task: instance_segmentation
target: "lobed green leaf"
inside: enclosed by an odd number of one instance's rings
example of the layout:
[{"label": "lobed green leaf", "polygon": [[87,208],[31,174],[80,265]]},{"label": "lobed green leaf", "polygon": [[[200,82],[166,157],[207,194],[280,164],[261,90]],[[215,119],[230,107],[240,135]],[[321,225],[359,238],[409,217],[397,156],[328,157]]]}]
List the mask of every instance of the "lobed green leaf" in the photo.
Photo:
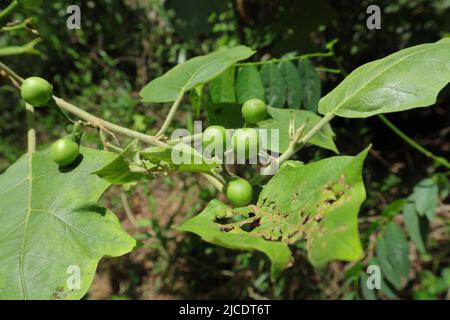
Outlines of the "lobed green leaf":
[{"label": "lobed green leaf", "polygon": [[[96,203],[109,184],[109,183],[90,173],[114,159],[114,154],[81,147],[81,156],[70,168],[60,168],[52,162],[49,150],[24,155],[4,173],[0,177],[0,200],[3,209],[0,214],[0,299],[78,299],[84,296],[93,280],[98,262],[104,256],[116,257],[132,251],[136,241],[122,229],[118,220],[114,214]],[[80,288],[68,286],[71,267],[79,268],[80,274]]]}]

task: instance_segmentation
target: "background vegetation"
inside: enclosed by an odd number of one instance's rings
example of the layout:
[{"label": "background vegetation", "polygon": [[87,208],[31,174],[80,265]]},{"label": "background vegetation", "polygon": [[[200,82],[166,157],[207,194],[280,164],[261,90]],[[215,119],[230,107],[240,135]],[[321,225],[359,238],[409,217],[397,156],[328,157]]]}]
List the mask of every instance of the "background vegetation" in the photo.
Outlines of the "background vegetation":
[{"label": "background vegetation", "polygon": [[[161,124],[168,108],[141,104],[137,93],[145,84],[179,62],[221,47],[243,44],[258,50],[257,59],[267,59],[294,53],[325,52],[327,43],[337,38],[336,59],[325,58],[313,60],[317,67],[353,70],[362,64],[415,44],[436,41],[450,33],[450,0],[412,0],[376,1],[383,11],[381,30],[369,31],[366,27],[366,8],[375,1],[230,0],[122,0],[80,1],[82,12],[82,30],[67,31],[65,10],[74,0],[45,1],[44,7],[32,14],[35,18],[34,25],[43,41],[37,46],[40,54],[1,58],[23,76],[40,75],[52,81],[57,94],[108,120],[150,133]],[[104,200],[120,217],[127,230],[139,240],[140,249],[127,256],[102,261],[87,299],[224,298],[336,299],[376,298],[360,287],[364,270],[375,254],[377,237],[383,236],[387,223],[395,221],[404,227],[403,200],[414,192],[414,187],[425,178],[435,177],[439,187],[439,200],[436,204],[436,217],[426,233],[426,251],[418,250],[416,241],[408,241],[410,263],[409,280],[402,288],[378,294],[378,298],[450,299],[450,216],[448,172],[394,134],[377,116],[369,119],[335,119],[332,124],[337,136],[336,143],[342,154],[355,154],[373,142],[373,148],[366,162],[364,174],[368,197],[360,213],[360,225],[366,257],[361,263],[332,262],[326,269],[316,270],[308,263],[301,243],[295,251],[295,263],[273,284],[269,279],[269,262],[261,255],[232,251],[207,244],[194,235],[177,233],[172,227],[201,210],[217,194],[204,181],[191,174],[168,176],[131,189],[125,202],[120,188],[111,188]],[[450,89],[446,87],[441,94],[435,107],[415,110],[387,116],[403,132],[435,154],[448,159],[450,154]],[[0,173],[26,150],[24,108],[17,94],[7,87],[1,87],[0,95]],[[44,148],[64,133],[63,120],[55,110],[49,108],[38,112],[37,128],[39,148]],[[28,42],[35,37],[29,29],[0,35],[0,47]],[[189,128],[197,117],[187,99],[174,125]],[[342,74],[320,72],[324,94],[344,79]],[[307,149],[300,154],[302,160],[307,162],[331,155],[330,151]],[[102,147],[94,133],[85,140],[86,144]],[[29,17],[31,13],[19,10],[14,19]]]}]

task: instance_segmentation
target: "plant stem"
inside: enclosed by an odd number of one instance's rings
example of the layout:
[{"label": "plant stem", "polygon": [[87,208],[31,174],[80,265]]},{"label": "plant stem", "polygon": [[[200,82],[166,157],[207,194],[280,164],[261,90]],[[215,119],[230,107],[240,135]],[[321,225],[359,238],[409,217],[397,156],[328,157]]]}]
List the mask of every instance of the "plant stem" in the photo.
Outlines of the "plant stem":
[{"label": "plant stem", "polygon": [[[135,138],[143,142],[162,147],[166,147],[169,146],[165,143],[160,141],[153,136],[144,134],[112,123],[97,117],[58,97],[57,96],[53,96],[54,101],[58,107],[88,122],[94,126],[101,129],[106,129],[123,135],[131,138]],[[23,82],[23,78],[19,76],[7,66],[0,62],[0,69],[4,70],[7,74],[11,76],[14,80],[18,82],[18,87]]]},{"label": "plant stem", "polygon": [[17,7],[18,3],[18,1],[17,0],[13,0],[6,8],[1,11],[0,12],[0,20],[5,17],[10,13]]},{"label": "plant stem", "polygon": [[168,144],[171,145],[177,144],[181,142],[184,143],[195,141],[202,139],[203,135],[203,133],[197,133],[197,134],[181,137],[176,139],[172,139],[167,141]]},{"label": "plant stem", "polygon": [[21,30],[26,29],[26,24],[27,23],[23,22],[22,23],[11,26],[7,26],[0,28],[0,32],[9,32]]},{"label": "plant stem", "polygon": [[127,217],[135,228],[138,228],[138,224],[131,209],[126,195],[124,191],[121,191],[120,195],[122,203],[122,205],[127,216]]},{"label": "plant stem", "polygon": [[448,169],[450,169],[450,163],[444,158],[435,155],[424,147],[419,144],[404,133],[390,121],[382,114],[377,115],[381,121],[403,140],[412,147],[419,151],[420,152],[424,155],[432,159],[437,163],[447,168]]},{"label": "plant stem", "polygon": [[27,133],[28,149],[28,153],[30,154],[35,152],[36,150],[36,135],[35,126],[34,111],[34,107],[26,102],[26,108],[27,126],[28,128]]},{"label": "plant stem", "polygon": [[322,127],[327,124],[333,119],[334,115],[335,114],[329,113],[328,113],[309,131],[297,142],[293,141],[286,152],[283,153],[278,160],[280,166],[283,162],[284,162],[292,157],[298,149],[304,146]]},{"label": "plant stem", "polygon": [[2,63],[0,61],[0,69],[2,69],[4,71],[11,77],[20,84],[23,82],[23,79],[12,70],[8,67]]},{"label": "plant stem", "polygon": [[253,62],[236,63],[235,66],[248,66],[252,65],[255,66],[274,63],[285,62],[296,60],[300,60],[309,58],[328,57],[332,56],[333,54],[331,51],[330,52],[322,53],[313,53],[296,56],[284,58],[274,58],[269,60]]},{"label": "plant stem", "polygon": [[[54,101],[58,107],[88,122],[99,129],[106,129],[123,135],[128,137],[137,139],[143,142],[162,147],[170,147],[169,145],[157,139],[156,137],[144,134],[109,122],[95,116],[60,98],[53,96]],[[201,174],[221,192],[226,182],[224,178],[214,171],[207,173],[203,173]],[[4,71],[14,80],[13,83],[19,89],[23,79],[7,66],[0,62],[0,70]],[[180,95],[180,96],[171,108],[171,116],[172,118],[184,95]],[[166,121],[166,128],[171,123]],[[34,146],[35,144],[35,138],[34,140]]]},{"label": "plant stem", "polygon": [[56,103],[60,108],[65,110],[70,113],[75,115],[84,120],[101,129],[104,128],[128,137],[137,139],[143,142],[148,143],[152,145],[163,147],[169,146],[165,143],[160,141],[153,136],[148,135],[126,128],[107,121],[97,117],[89,113],[58,97],[54,96],[54,99]]},{"label": "plant stem", "polygon": [[[105,129],[121,134],[128,137],[137,139],[144,142],[157,146],[164,147],[170,147],[169,145],[159,140],[153,136],[147,135],[112,123],[99,118],[91,114],[60,98],[53,96],[54,101],[59,108],[71,113],[99,128],[100,130]],[[211,171],[210,173],[201,173],[218,191],[222,192],[226,182],[224,178],[215,172]],[[4,64],[0,62],[0,69],[6,72],[13,80],[14,85],[19,88],[24,79]],[[172,108],[172,118],[177,108],[183,97],[181,94]],[[35,139],[31,139],[31,143],[29,143],[29,147],[33,150],[35,149],[36,141]]]},{"label": "plant stem", "polygon": [[161,128],[156,135],[157,138],[164,136],[164,134],[170,125],[182,100],[184,96],[184,92],[182,92],[178,97],[171,107],[169,112]]},{"label": "plant stem", "polygon": [[316,70],[319,71],[330,73],[337,74],[342,74],[342,71],[339,69],[330,68],[324,67],[317,67]]},{"label": "plant stem", "polygon": [[202,176],[210,182],[219,192],[223,192],[224,186],[224,184],[218,180],[213,176],[208,173],[202,173]]},{"label": "plant stem", "polygon": [[107,141],[106,146],[109,148],[115,151],[115,152],[122,153],[123,151],[123,149],[108,142]]},{"label": "plant stem", "polygon": [[334,60],[340,71],[343,76],[346,77],[348,76],[348,72],[346,71],[333,50],[332,53],[332,59]]},{"label": "plant stem", "polygon": [[274,168],[275,165],[278,169],[281,165],[281,164],[288,160],[301,148],[325,125],[333,119],[335,115],[331,113],[327,113],[311,130],[309,130],[306,134],[300,138],[301,135],[299,135],[292,140],[289,145],[287,150],[273,163],[272,163],[263,171],[263,175],[268,175]]}]

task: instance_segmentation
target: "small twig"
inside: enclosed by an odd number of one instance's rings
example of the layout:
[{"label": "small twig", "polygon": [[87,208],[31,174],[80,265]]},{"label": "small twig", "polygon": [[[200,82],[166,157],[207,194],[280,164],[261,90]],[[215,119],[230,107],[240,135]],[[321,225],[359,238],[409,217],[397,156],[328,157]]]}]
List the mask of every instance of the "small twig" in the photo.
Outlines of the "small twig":
[{"label": "small twig", "polygon": [[169,145],[174,145],[179,143],[182,142],[182,143],[193,142],[200,140],[203,136],[203,131],[202,133],[198,133],[193,135],[186,136],[166,141]]},{"label": "small twig", "polygon": [[[99,118],[56,96],[53,96],[54,101],[58,107],[88,122],[93,126],[102,129],[106,132],[113,132],[121,134],[128,137],[137,139],[143,142],[148,143],[152,145],[163,147],[169,147],[166,143],[160,141],[153,136],[141,133],[118,125]],[[0,69],[4,70],[15,82],[16,87],[20,88],[20,84],[23,82],[23,78],[19,76],[7,66],[0,62]]]},{"label": "small twig", "polygon": [[107,121],[97,117],[93,115],[58,97],[54,96],[54,100],[59,107],[79,117],[80,118],[89,122],[94,126],[103,129],[106,133],[115,132],[131,138],[135,138],[143,142],[148,143],[152,145],[164,147],[168,146],[167,144],[160,141],[153,136],[148,135],[126,128]]},{"label": "small twig", "polygon": [[230,177],[235,179],[239,179],[240,177],[233,172],[230,168],[226,161],[223,161],[222,168],[223,172]]},{"label": "small twig", "polygon": [[157,137],[155,138],[161,139],[170,125],[182,100],[183,100],[184,95],[184,91],[183,93],[182,91],[176,100],[171,107],[169,112],[161,128],[155,136]]},{"label": "small twig", "polygon": [[346,71],[336,55],[333,49],[332,52],[332,57],[338,67],[341,72],[340,73],[345,77],[349,76],[348,75],[348,72]]},{"label": "small twig", "polygon": [[137,222],[131,209],[129,205],[127,197],[124,191],[122,191],[120,195],[123,207],[127,217],[135,228],[137,228],[139,227]]},{"label": "small twig", "polygon": [[[92,126],[111,134],[113,132],[132,138],[137,139],[141,141],[152,145],[166,148],[170,148],[170,145],[161,141],[154,136],[149,135],[120,126],[97,117],[82,109],[56,96],[53,96],[54,101],[58,107],[74,115],[87,122]],[[217,173],[211,170],[209,173],[203,173],[201,174],[221,192],[226,183],[225,179]],[[0,69],[6,72],[9,76],[13,84],[19,89],[23,79],[7,66],[0,62]],[[180,96],[174,104],[169,113],[168,118],[173,118],[175,112],[183,97],[181,94]],[[166,128],[170,125],[171,119],[168,122],[166,118],[165,126],[163,126],[161,132],[165,131],[164,127]]]},{"label": "small twig", "polygon": [[9,14],[18,6],[18,2],[17,0],[13,0],[6,8],[1,11],[0,12],[0,20],[5,17]]},{"label": "small twig", "polygon": [[106,144],[108,148],[109,148],[119,153],[122,153],[124,149],[123,149],[108,142]]},{"label": "small twig", "polygon": [[408,144],[415,149],[427,157],[433,159],[436,163],[441,165],[447,168],[448,169],[450,169],[450,164],[445,158],[434,155],[431,151],[428,150],[424,147],[419,144],[404,133],[384,116],[385,115],[379,114],[378,116],[381,121],[387,126],[398,136]]},{"label": "small twig", "polygon": [[120,142],[116,135],[112,131],[105,128],[101,128],[99,129],[106,133],[110,135],[113,139],[115,143],[120,145]]},{"label": "small twig", "polygon": [[330,113],[324,116],[316,125],[303,136],[302,137],[303,132],[300,132],[305,128],[299,128],[294,138],[290,143],[288,149],[277,159],[268,166],[264,170],[262,175],[269,175],[270,172],[273,172],[274,167],[277,168],[286,161],[290,159],[293,155],[307,143],[322,127],[327,124],[334,118],[334,114]]},{"label": "small twig", "polygon": [[330,68],[324,67],[317,67],[316,70],[319,71],[330,73],[336,74],[340,74],[343,72],[339,69]]},{"label": "small twig", "polygon": [[202,173],[201,175],[211,183],[219,192],[223,192],[224,188],[224,184],[222,183],[213,176],[207,173]]},{"label": "small twig", "polygon": [[207,172],[207,174],[213,177],[217,180],[223,185],[226,185],[227,183],[225,179],[219,174],[213,170],[211,170]]},{"label": "small twig", "polygon": [[27,137],[28,143],[28,153],[30,154],[35,152],[36,150],[36,135],[35,126],[34,111],[34,107],[26,102],[27,125],[28,127]]},{"label": "small twig", "polygon": [[236,63],[235,66],[249,66],[251,65],[256,66],[260,65],[276,63],[285,62],[296,60],[299,60],[311,58],[325,57],[329,57],[333,55],[334,54],[330,51],[331,52],[321,53],[313,53],[296,56],[284,58],[275,58],[268,60],[263,61],[251,62]]},{"label": "small twig", "polygon": [[99,129],[98,131],[101,142],[102,142],[103,148],[106,151],[108,151],[109,148],[108,143],[103,130]]}]

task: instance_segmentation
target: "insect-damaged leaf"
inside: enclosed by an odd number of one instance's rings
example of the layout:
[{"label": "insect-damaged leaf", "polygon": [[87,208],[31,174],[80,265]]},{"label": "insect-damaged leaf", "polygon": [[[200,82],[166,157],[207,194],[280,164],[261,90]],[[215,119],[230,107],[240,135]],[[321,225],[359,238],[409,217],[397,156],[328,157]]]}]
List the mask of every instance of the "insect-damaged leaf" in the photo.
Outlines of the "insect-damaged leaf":
[{"label": "insect-damaged leaf", "polygon": [[359,208],[366,196],[361,173],[363,163],[369,149],[368,148],[356,156],[337,156],[299,167],[284,167],[266,186],[259,196],[258,207],[269,217],[261,219],[260,224],[253,232],[257,232],[265,236],[276,236],[291,243],[303,238],[307,239],[308,258],[315,265],[323,265],[330,260],[344,260],[348,261],[360,259],[363,253],[358,231],[358,223],[357,219]]},{"label": "insect-damaged leaf", "polygon": [[[291,255],[287,245],[306,238],[309,258],[314,265],[322,265],[331,260],[357,260],[363,255],[358,233],[357,218],[359,207],[366,196],[361,176],[362,164],[368,152],[368,148],[355,157],[345,156],[334,157],[310,164],[297,166],[284,166],[261,192],[257,205],[238,209],[232,209],[214,199],[203,212],[182,224],[178,229],[198,234],[205,240],[214,244],[234,249],[249,250],[258,250],[264,252],[272,260],[272,276],[276,277],[280,271],[288,266]],[[217,216],[233,217],[233,223],[223,223]]]},{"label": "insect-damaged leaf", "polygon": [[277,277],[282,270],[290,263],[291,253],[287,245],[281,242],[266,240],[259,236],[245,231],[238,227],[230,229],[216,221],[216,216],[227,216],[226,211],[232,211],[229,207],[217,200],[212,200],[204,210],[198,215],[186,221],[176,229],[181,231],[190,232],[197,234],[204,240],[211,243],[231,249],[248,250],[257,250],[265,253],[270,259],[272,263],[271,272],[273,278]]}]

